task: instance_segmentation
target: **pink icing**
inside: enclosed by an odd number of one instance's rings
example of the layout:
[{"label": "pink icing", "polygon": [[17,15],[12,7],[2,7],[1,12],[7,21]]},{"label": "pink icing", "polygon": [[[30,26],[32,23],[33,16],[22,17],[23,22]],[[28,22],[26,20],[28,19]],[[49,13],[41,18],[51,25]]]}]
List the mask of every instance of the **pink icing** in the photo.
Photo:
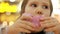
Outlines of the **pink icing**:
[{"label": "pink icing", "polygon": [[42,18],[42,16],[38,15],[34,16],[33,16],[32,20],[32,24],[33,22],[37,27],[42,25],[40,23],[40,18]]},{"label": "pink icing", "polygon": [[[40,21],[41,18],[43,18],[43,16],[37,15],[32,17],[32,14],[24,13],[23,15],[27,16],[31,16],[32,18],[30,22],[31,22],[37,27],[41,26]],[[28,22],[28,19],[27,20]]]}]

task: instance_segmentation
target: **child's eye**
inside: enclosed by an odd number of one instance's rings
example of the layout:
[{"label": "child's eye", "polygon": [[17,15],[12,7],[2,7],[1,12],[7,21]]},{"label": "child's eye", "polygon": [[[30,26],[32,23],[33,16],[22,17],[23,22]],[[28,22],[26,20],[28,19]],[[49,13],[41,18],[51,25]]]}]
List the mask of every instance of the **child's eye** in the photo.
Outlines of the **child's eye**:
[{"label": "child's eye", "polygon": [[47,5],[43,5],[42,8],[44,9],[48,9],[48,6]]},{"label": "child's eye", "polygon": [[37,5],[35,4],[30,5],[33,7],[37,7]]}]

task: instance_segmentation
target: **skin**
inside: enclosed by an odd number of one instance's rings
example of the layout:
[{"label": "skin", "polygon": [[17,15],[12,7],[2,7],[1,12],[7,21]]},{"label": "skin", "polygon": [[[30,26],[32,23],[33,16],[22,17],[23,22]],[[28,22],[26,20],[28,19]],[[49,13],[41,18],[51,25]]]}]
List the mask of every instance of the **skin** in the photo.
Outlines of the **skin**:
[{"label": "skin", "polygon": [[51,13],[50,9],[51,11],[50,7],[50,3],[49,0],[28,0],[28,2],[25,8],[25,12],[23,13],[29,13],[33,15],[33,16],[38,15],[43,15],[45,17],[41,20],[45,20],[40,22],[41,26],[36,28],[35,25],[28,21],[23,20],[23,19],[27,19],[27,18],[31,19],[31,16],[24,16],[22,13],[22,16],[14,23],[15,24],[9,27],[8,28],[8,34],[18,34],[20,32],[30,33],[33,32],[39,32],[43,30],[44,28],[44,31],[49,32],[49,31],[53,31],[55,34],[59,34],[60,29],[59,31],[60,26],[59,22],[54,18],[50,17],[50,11]]}]

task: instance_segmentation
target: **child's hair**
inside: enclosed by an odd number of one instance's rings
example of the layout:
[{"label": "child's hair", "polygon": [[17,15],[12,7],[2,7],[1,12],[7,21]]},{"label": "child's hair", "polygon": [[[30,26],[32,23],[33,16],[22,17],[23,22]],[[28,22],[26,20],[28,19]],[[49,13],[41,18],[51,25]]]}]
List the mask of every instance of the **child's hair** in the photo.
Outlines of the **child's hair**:
[{"label": "child's hair", "polygon": [[[28,3],[28,0],[23,0],[23,3],[22,3],[20,15],[22,15],[25,11],[26,4]],[[49,0],[50,2],[50,10],[51,8],[50,17],[53,10],[52,4],[51,0]]]}]

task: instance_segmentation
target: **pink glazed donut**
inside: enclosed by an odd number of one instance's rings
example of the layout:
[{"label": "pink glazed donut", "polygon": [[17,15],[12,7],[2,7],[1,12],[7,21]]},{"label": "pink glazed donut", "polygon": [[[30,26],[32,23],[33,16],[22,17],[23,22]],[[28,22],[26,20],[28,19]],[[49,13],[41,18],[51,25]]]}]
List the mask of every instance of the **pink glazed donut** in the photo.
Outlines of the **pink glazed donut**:
[{"label": "pink glazed donut", "polygon": [[[30,22],[31,22],[36,26],[34,27],[38,27],[41,26],[40,21],[41,18],[43,18],[43,16],[39,15],[32,16],[34,15],[27,13],[22,14],[26,16],[31,16],[32,18]],[[27,19],[26,19],[27,21],[29,20]]]}]

